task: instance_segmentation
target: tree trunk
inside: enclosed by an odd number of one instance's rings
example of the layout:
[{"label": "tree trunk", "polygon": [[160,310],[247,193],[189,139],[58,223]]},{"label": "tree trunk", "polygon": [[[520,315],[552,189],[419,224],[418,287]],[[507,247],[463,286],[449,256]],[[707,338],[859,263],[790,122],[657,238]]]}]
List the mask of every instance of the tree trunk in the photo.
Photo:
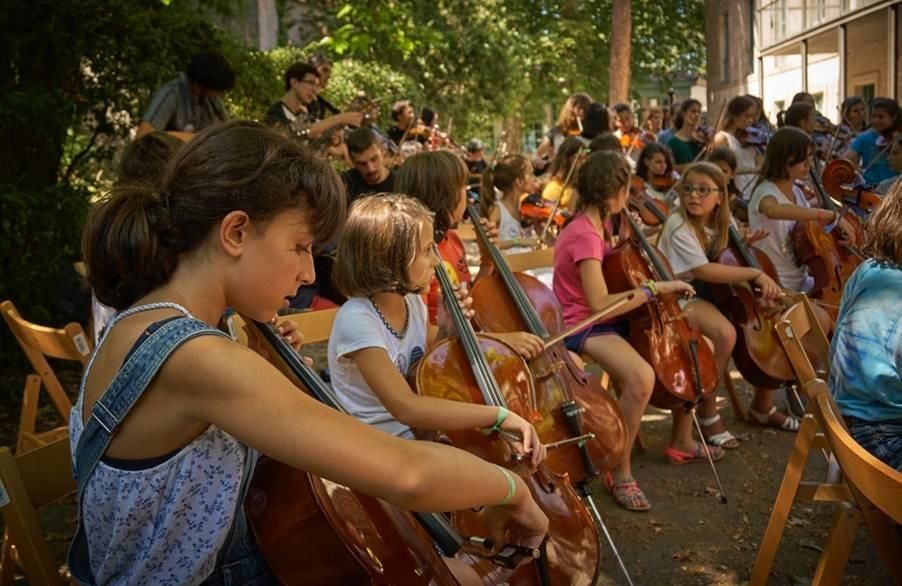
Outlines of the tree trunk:
[{"label": "tree trunk", "polygon": [[630,80],[631,46],[631,0],[613,0],[611,38],[609,90],[609,103],[614,104],[628,101]]}]

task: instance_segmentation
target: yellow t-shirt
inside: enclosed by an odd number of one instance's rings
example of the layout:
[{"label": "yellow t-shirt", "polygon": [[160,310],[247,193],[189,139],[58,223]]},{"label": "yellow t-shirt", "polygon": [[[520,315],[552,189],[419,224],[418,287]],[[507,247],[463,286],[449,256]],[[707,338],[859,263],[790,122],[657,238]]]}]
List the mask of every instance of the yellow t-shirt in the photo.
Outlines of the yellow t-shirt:
[{"label": "yellow t-shirt", "polygon": [[560,209],[570,209],[570,203],[573,197],[574,191],[573,187],[569,187],[565,190],[562,190],[563,186],[563,182],[558,179],[552,179],[546,186],[543,191],[542,194],[543,199],[553,202],[560,200]]}]

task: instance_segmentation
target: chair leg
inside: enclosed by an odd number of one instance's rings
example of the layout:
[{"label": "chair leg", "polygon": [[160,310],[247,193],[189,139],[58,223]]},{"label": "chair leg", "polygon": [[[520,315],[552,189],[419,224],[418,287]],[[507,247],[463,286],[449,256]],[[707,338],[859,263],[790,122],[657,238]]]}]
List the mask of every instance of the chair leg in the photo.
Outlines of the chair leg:
[{"label": "chair leg", "polygon": [[810,414],[803,419],[791,452],[781,484],[772,508],[772,512],[760,544],[750,579],[750,586],[764,586],[769,583],[769,574],[800,482],[813,442],[817,428],[817,420]]},{"label": "chair leg", "polygon": [[861,519],[860,512],[850,503],[839,503],[834,514],[833,523],[825,546],[812,581],[812,586],[837,586],[841,583],[844,570],[853,546]]},{"label": "chair leg", "polygon": [[741,421],[748,422],[748,417],[747,408],[743,406],[739,396],[729,372],[726,372],[724,378],[724,385],[727,391],[728,397],[732,406],[735,418]]},{"label": "chair leg", "polygon": [[17,436],[16,453],[20,454],[26,451],[23,438],[28,434],[34,434],[42,379],[36,375],[27,375],[25,386],[23,393],[23,399]]},{"label": "chair leg", "polygon": [[0,553],[0,586],[13,586],[16,572],[16,566],[11,545],[8,534],[5,530],[2,548],[2,553]]}]

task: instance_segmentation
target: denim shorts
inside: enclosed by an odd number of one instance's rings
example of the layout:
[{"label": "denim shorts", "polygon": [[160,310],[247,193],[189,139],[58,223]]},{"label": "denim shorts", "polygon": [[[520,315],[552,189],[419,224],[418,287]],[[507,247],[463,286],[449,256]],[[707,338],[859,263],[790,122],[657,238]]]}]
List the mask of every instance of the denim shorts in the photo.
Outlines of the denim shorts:
[{"label": "denim shorts", "polygon": [[902,420],[893,420],[877,422],[872,422],[852,417],[845,417],[850,434],[862,447],[895,470],[902,472]]},{"label": "denim shorts", "polygon": [[629,334],[629,328],[627,320],[619,320],[614,322],[597,324],[564,339],[566,349],[578,354],[582,352],[585,342],[588,338],[603,335],[618,335],[626,339]]}]

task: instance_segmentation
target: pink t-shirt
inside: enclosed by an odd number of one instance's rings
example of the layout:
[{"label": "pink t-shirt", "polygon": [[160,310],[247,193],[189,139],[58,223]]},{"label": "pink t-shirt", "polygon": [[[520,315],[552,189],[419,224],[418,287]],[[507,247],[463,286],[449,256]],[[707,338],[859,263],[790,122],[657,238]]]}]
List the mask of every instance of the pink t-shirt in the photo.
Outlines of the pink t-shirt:
[{"label": "pink t-shirt", "polygon": [[587,302],[581,281],[579,263],[584,260],[597,259],[600,263],[610,247],[588,217],[580,213],[563,230],[555,243],[554,254],[553,290],[562,307],[565,325],[570,326],[588,317],[592,312]]}]

